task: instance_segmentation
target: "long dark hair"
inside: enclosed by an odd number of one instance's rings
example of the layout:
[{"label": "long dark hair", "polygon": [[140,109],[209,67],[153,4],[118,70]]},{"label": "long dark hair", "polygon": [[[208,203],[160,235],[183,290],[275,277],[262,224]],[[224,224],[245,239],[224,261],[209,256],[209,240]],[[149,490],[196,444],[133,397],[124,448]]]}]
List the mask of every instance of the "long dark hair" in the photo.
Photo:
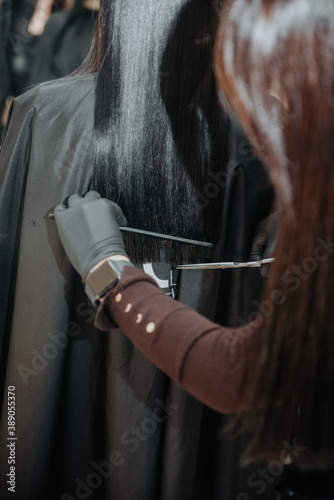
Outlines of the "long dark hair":
[{"label": "long dark hair", "polygon": [[267,166],[275,189],[281,213],[275,256],[257,321],[260,328],[261,341],[259,349],[250,360],[247,381],[250,408],[264,404],[264,410],[246,415],[246,422],[252,425],[254,433],[244,457],[246,461],[258,458],[273,459],[281,455],[285,442],[296,443],[304,449],[297,460],[300,468],[331,468],[334,464],[334,325],[333,307],[334,287],[334,140],[334,3],[326,0],[236,0],[222,22],[216,42],[215,65],[218,84],[226,94],[256,150]]},{"label": "long dark hair", "polygon": [[[218,20],[217,11],[211,1],[194,0],[180,8],[177,16],[167,5],[156,6],[153,2],[134,2],[102,0],[98,24],[92,50],[81,71],[97,73],[95,112],[95,166],[92,187],[119,204],[127,215],[129,225],[143,229],[215,243],[219,232],[223,190],[218,185],[217,193],[212,197],[205,196],[204,190],[226,166],[226,147],[229,122],[218,104],[212,67],[212,51]],[[154,260],[199,261],[213,256],[193,246],[171,246],[156,240],[139,238],[126,238],[127,252],[136,261]],[[166,17],[159,11],[166,8]]]}]

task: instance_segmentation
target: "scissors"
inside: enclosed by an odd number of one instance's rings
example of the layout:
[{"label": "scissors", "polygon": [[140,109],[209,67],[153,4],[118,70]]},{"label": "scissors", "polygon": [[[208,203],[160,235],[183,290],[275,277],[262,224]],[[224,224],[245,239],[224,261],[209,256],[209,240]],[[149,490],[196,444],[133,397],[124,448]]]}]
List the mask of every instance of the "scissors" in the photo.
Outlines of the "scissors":
[{"label": "scissors", "polygon": [[176,269],[188,270],[203,269],[232,269],[250,267],[255,268],[260,267],[265,264],[272,263],[274,260],[274,258],[267,258],[256,261],[240,262],[222,262],[206,263],[190,264],[180,265],[176,266]]}]

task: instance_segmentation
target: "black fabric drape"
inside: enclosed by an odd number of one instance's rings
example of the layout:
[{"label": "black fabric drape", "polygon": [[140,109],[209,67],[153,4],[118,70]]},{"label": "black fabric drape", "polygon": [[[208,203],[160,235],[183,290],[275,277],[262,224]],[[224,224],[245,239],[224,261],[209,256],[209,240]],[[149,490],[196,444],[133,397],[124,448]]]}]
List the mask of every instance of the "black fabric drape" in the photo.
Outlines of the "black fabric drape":
[{"label": "black fabric drape", "polygon": [[[93,325],[94,312],[89,305],[80,281],[71,268],[58,239],[54,223],[47,216],[54,206],[74,192],[85,193],[91,181],[93,164],[92,149],[95,75],[85,75],[43,84],[15,101],[0,158],[1,332],[1,386],[3,393],[1,428],[0,471],[8,472],[7,387],[16,386],[16,497],[20,500],[90,499],[99,500],[172,500],[229,499],[246,490],[252,492],[248,477],[240,473],[237,459],[244,442],[227,440],[221,431],[226,417],[217,414],[181,390],[138,352],[120,331],[109,334],[96,331]],[[157,157],[166,165],[176,162],[191,180],[192,165],[205,161],[217,175],[203,186],[201,201],[207,215],[212,203],[220,209],[215,220],[218,244],[216,250],[217,260],[229,256],[236,259],[249,251],[257,223],[270,209],[272,193],[261,165],[252,157],[244,139],[230,134],[230,124],[218,103],[211,66],[191,56],[201,44],[212,43],[214,32],[201,29],[201,13],[206,26],[208,17],[217,15],[215,4],[207,1],[115,0],[115,22],[120,28],[112,49],[120,53],[122,85],[118,86],[120,110],[124,117],[123,126],[117,132],[113,146],[115,161],[122,163],[126,151],[135,151],[153,163]],[[261,285],[258,270],[233,273],[185,271],[180,276],[179,299],[211,318],[232,325],[251,310]],[[0,498],[10,498],[6,475],[1,473]],[[156,82],[164,62],[170,74],[163,73],[164,84],[157,87]],[[150,112],[153,108],[161,128],[158,135]],[[199,56],[210,58],[212,53],[205,47]],[[190,130],[186,143],[182,137],[185,130]],[[182,52],[182,41],[188,32],[188,37]],[[134,162],[129,165],[134,171],[138,165]],[[137,139],[145,135],[144,143]]]}]

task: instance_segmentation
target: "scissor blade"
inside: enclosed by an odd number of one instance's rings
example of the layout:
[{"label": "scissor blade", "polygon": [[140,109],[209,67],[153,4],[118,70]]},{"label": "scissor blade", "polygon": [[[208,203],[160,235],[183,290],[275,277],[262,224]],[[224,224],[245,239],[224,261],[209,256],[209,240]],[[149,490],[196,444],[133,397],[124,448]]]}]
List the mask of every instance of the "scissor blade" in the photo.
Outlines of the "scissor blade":
[{"label": "scissor blade", "polygon": [[195,264],[181,265],[177,265],[176,269],[192,270],[197,269],[233,269],[247,267],[260,267],[265,264],[272,263],[274,260],[274,258],[263,259],[258,261],[238,262],[226,262],[204,263]]}]

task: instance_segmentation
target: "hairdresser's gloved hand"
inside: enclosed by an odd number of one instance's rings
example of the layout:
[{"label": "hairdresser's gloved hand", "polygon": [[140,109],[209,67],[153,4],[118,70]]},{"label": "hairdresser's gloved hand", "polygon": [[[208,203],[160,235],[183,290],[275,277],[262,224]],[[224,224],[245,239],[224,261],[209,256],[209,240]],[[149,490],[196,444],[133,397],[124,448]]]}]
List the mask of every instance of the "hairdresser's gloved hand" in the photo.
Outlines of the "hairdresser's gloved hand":
[{"label": "hairdresser's gloved hand", "polygon": [[88,272],[97,264],[103,260],[113,255],[119,255],[127,257],[121,232],[118,226],[127,226],[127,221],[120,207],[115,203],[103,198],[96,191],[90,191],[83,197],[76,195],[72,195],[68,200],[68,207],[62,204],[58,205],[54,210],[54,214],[60,239],[71,263],[84,280]]},{"label": "hairdresser's gloved hand", "polygon": [[[276,211],[271,214],[266,218],[260,221],[257,227],[256,231],[256,235],[253,242],[250,255],[250,260],[255,261],[259,260],[273,257],[274,250],[276,241],[279,213],[280,212]],[[260,272],[262,276],[267,276],[269,271],[269,264],[261,265]]]}]

